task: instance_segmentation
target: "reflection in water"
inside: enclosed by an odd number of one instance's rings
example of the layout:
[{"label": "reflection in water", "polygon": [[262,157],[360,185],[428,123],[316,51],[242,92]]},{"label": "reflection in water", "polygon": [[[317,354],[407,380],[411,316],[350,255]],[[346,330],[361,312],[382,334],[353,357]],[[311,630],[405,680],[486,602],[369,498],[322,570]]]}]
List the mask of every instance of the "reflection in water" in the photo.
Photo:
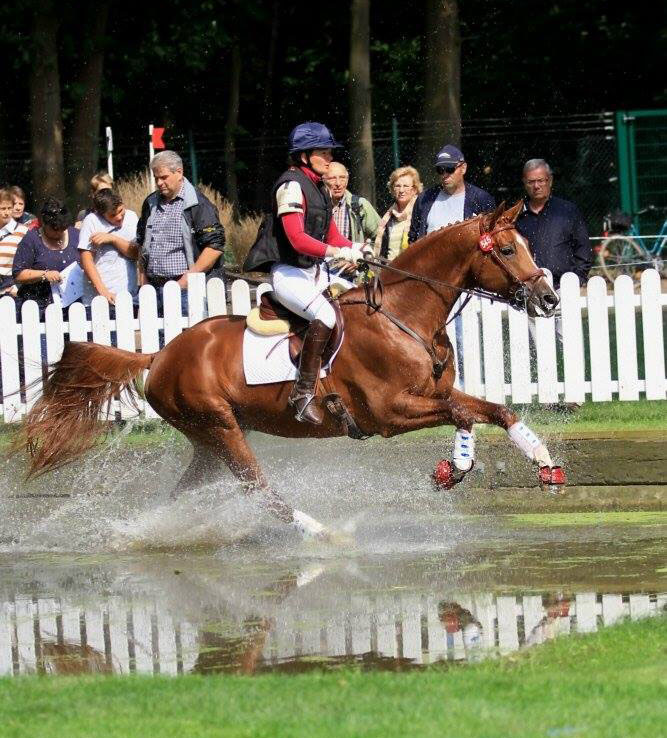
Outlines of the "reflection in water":
[{"label": "reflection in water", "polygon": [[501,594],[431,587],[425,592],[383,582],[381,587],[370,587],[366,571],[330,571],[320,563],[277,574],[268,565],[256,572],[195,565],[185,571],[143,561],[132,571],[98,570],[75,586],[66,577],[49,588],[60,596],[44,597],[45,584],[32,586],[30,593],[4,590],[0,601],[0,675],[34,673],[78,674],[103,673],[255,673],[275,670],[294,671],[355,662],[365,668],[399,669],[437,662],[474,660],[540,643],[569,632],[589,632],[625,617],[636,618],[658,614],[667,608],[667,594],[598,592]]},{"label": "reflection in water", "polygon": [[107,661],[105,655],[87,645],[64,643],[41,642],[41,666],[45,673],[61,675],[99,674],[112,672],[111,666]]}]

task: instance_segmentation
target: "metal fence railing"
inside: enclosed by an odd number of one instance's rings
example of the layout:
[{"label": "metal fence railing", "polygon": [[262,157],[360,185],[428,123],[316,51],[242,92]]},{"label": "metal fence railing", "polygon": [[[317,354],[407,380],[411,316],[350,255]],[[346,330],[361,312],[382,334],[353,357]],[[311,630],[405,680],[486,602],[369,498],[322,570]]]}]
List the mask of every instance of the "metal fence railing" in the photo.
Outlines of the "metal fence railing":
[{"label": "metal fence railing", "polygon": [[[575,202],[585,216],[591,235],[600,235],[603,216],[618,205],[633,213],[648,205],[667,207],[667,110],[644,111],[612,112],[556,116],[532,116],[463,120],[461,145],[469,164],[467,178],[500,199],[511,201],[522,195],[521,173],[524,162],[530,158],[545,158],[551,165],[555,174],[554,192]],[[285,131],[273,131],[260,142],[256,132],[241,129],[236,138],[235,168],[239,190],[239,204],[242,211],[261,209],[272,182],[285,165]],[[212,186],[225,194],[227,178],[224,133],[222,127],[187,129],[174,126],[165,131],[166,144],[183,154],[188,175]],[[376,121],[373,129],[376,178],[377,208],[380,212],[388,205],[387,178],[396,164],[415,164],[424,133],[421,121],[394,120]],[[147,164],[146,126],[137,125],[131,138],[123,131],[114,132],[114,171],[118,179],[143,170]],[[20,185],[31,194],[30,146],[28,141],[5,142],[0,153],[0,181]],[[656,233],[660,225],[647,216],[639,223],[642,231]],[[100,138],[100,167],[106,167],[105,141]],[[423,178],[428,182],[432,172],[422,171]]]}]

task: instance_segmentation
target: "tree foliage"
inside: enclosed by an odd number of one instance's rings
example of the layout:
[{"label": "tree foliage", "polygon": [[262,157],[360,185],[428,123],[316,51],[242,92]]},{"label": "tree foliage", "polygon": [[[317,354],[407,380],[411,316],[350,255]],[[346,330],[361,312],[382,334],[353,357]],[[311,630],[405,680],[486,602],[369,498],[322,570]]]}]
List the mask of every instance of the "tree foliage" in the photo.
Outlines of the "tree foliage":
[{"label": "tree foliage", "polygon": [[[134,170],[145,163],[146,127],[150,122],[167,127],[167,143],[183,150],[191,129],[200,150],[200,176],[222,187],[227,180],[224,146],[234,44],[239,46],[241,67],[237,115],[234,122],[235,166],[241,202],[257,206],[259,194],[284,163],[284,139],[290,127],[302,120],[320,120],[332,126],[337,136],[346,139],[350,117],[346,88],[349,71],[350,3],[280,3],[276,14],[276,0],[202,0],[196,4],[175,0],[109,0],[109,16],[103,44],[104,59],[98,137],[106,124],[113,126],[120,171]],[[662,6],[642,0],[621,7],[602,0],[561,0],[544,6],[523,0],[469,0],[459,3],[461,47],[461,110],[463,119],[564,113],[666,106],[667,94],[662,56],[666,25]],[[374,126],[389,129],[392,114],[417,129],[425,117],[426,0],[401,7],[371,2],[370,51]],[[0,176],[30,187],[29,154],[30,77],[39,64],[31,37],[33,11],[43,12],[44,0],[15,0],[3,20],[3,38],[11,78],[0,111]],[[85,94],[80,72],[90,50],[92,28],[79,3],[59,3],[57,41],[65,163],[72,161],[71,142],[78,105]],[[87,5],[94,13],[100,2]]]}]

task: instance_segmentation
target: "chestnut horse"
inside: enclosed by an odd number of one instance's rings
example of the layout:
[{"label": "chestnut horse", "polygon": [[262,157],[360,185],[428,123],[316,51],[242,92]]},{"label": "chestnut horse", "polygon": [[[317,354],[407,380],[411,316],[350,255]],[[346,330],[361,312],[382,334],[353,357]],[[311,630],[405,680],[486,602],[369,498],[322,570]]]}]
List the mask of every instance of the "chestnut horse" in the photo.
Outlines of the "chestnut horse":
[{"label": "chestnut horse", "polygon": [[[519,297],[531,316],[551,316],[559,299],[533,260],[528,244],[514,228],[523,203],[505,211],[503,204],[492,213],[478,216],[428,234],[399,255],[382,274],[382,311],[368,307],[362,288],[353,289],[338,298],[345,315],[345,338],[328,378],[319,383],[339,395],[359,429],[366,435],[392,436],[423,428],[450,424],[456,428],[454,464],[440,470],[440,480],[446,488],[461,480],[474,464],[473,423],[495,424],[508,431],[511,439],[538,468],[542,483],[559,482],[550,456],[543,444],[507,407],[470,396],[454,388],[455,371],[453,353],[444,325],[460,293],[478,287],[501,298]],[[190,439],[195,455],[177,485],[175,494],[207,482],[225,466],[280,520],[293,524],[305,537],[330,535],[321,524],[289,505],[269,486],[245,437],[246,429],[291,438],[342,436],[345,432],[340,420],[327,413],[322,426],[299,423],[287,403],[291,382],[250,386],[245,382],[242,355],[245,316],[222,316],[207,319],[181,333],[156,354],[138,354],[90,343],[69,342],[60,360],[52,367],[42,396],[25,419],[22,438],[32,456],[30,474],[45,472],[77,457],[92,446],[105,428],[99,413],[121,391],[133,392],[135,378],[150,368],[144,388],[146,398],[159,415]]]}]

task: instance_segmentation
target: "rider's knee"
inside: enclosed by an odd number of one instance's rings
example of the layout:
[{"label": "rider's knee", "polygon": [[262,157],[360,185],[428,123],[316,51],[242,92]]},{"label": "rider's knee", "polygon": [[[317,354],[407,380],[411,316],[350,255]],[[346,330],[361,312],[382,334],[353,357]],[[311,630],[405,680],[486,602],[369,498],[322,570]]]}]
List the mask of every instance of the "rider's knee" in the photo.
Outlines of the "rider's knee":
[{"label": "rider's knee", "polygon": [[333,308],[326,300],[322,299],[321,303],[314,312],[313,319],[319,320],[329,328],[334,328],[336,323],[336,316]]}]

